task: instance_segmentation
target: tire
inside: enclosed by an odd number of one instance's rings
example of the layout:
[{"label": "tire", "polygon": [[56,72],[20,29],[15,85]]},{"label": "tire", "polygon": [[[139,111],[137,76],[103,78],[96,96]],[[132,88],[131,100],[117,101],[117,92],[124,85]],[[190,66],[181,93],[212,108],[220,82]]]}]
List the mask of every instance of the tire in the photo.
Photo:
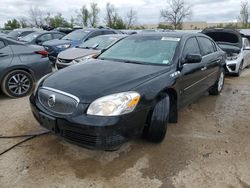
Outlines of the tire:
[{"label": "tire", "polygon": [[240,77],[241,74],[243,70],[243,61],[242,61],[239,68],[237,74],[236,72],[235,76]]},{"label": "tire", "polygon": [[21,70],[14,70],[10,72],[3,78],[3,80],[1,86],[3,93],[8,96],[13,98],[17,98],[26,96],[30,94],[33,88],[34,82],[32,76],[28,72]]},{"label": "tire", "polygon": [[209,94],[212,95],[219,95],[222,91],[224,86],[225,76],[225,72],[224,68],[222,68],[218,79],[214,85],[209,89]]},{"label": "tire", "polygon": [[149,116],[148,120],[147,125],[144,129],[143,137],[152,142],[159,143],[163,141],[165,137],[167,129],[167,126],[169,115],[170,104],[169,97],[167,96],[160,101],[156,104],[152,112]]}]

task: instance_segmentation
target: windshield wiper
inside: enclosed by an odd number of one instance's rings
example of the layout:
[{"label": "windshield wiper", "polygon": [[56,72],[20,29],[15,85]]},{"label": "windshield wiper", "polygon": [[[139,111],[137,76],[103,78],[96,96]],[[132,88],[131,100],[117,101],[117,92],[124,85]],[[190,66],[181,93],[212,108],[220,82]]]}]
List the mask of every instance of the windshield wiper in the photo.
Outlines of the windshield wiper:
[{"label": "windshield wiper", "polygon": [[128,63],[139,64],[145,64],[145,63],[138,61],[124,60],[123,61],[124,63]]},{"label": "windshield wiper", "polygon": [[127,63],[140,64],[146,64],[146,63],[138,61],[126,60],[121,59],[109,58],[99,58],[102,60],[119,61],[117,62]]},{"label": "windshield wiper", "polygon": [[78,46],[78,48],[85,49],[90,49],[90,47],[88,47]]}]

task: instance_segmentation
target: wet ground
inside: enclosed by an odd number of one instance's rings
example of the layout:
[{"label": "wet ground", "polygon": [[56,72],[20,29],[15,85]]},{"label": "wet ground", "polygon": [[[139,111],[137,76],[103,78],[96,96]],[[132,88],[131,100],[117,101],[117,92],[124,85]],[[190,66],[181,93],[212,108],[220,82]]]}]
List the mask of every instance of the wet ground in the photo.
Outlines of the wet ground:
[{"label": "wet ground", "polygon": [[[197,188],[209,187],[218,188],[250,188],[250,69],[247,69],[240,78],[234,77],[227,77],[223,94],[217,97],[206,95],[193,104],[180,111],[179,123],[169,125],[167,137],[162,144],[153,144],[140,139],[134,140],[127,143],[119,150],[114,152],[94,151],[81,148],[70,144],[50,134],[35,138],[28,141],[0,156],[0,187],[59,187],[124,188],[143,188],[173,187],[180,188],[184,187]],[[18,99],[10,99],[0,95],[0,135],[17,135],[44,131],[33,118],[29,108],[28,98]],[[0,153],[15,144],[23,140],[24,138],[0,139]]]}]

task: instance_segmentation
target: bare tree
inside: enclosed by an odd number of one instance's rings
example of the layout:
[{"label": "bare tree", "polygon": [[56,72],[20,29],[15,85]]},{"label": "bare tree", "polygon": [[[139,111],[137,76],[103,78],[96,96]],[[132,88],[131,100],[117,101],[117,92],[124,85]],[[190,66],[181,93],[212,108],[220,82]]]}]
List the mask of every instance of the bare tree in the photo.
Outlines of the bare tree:
[{"label": "bare tree", "polygon": [[105,17],[106,25],[111,28],[112,28],[115,17],[117,17],[117,12],[114,6],[115,5],[113,5],[109,3],[107,3],[106,6],[106,19]]},{"label": "bare tree", "polygon": [[128,12],[126,16],[126,22],[128,30],[130,27],[131,29],[131,25],[132,27],[135,23],[137,19],[137,12],[131,8]]},{"label": "bare tree", "polygon": [[100,12],[100,8],[99,10],[98,5],[97,3],[92,3],[90,4],[89,19],[90,24],[92,27],[96,27],[98,22],[98,16]]},{"label": "bare tree", "polygon": [[36,7],[34,8],[35,7],[31,7],[29,10],[29,15],[31,23],[31,25],[35,26],[36,27],[42,27],[42,26],[44,22],[44,12],[40,9]]},{"label": "bare tree", "polygon": [[90,15],[89,11],[86,6],[87,5],[83,5],[81,9],[80,8],[80,12],[77,17],[78,17],[80,24],[81,24],[86,27],[88,26],[88,23]]},{"label": "bare tree", "polygon": [[161,10],[161,17],[166,21],[171,23],[174,27],[174,29],[181,28],[182,26],[183,20],[188,17],[191,16],[192,13],[191,6],[188,5],[185,1],[186,0],[169,0],[168,3],[168,7],[165,9]]},{"label": "bare tree", "polygon": [[240,15],[239,19],[242,24],[242,26],[246,28],[248,27],[249,13],[249,8],[248,1],[242,1],[241,4],[241,8]]},{"label": "bare tree", "polygon": [[26,18],[24,17],[20,17],[18,21],[19,21],[21,28],[23,28],[28,27],[28,23]]}]

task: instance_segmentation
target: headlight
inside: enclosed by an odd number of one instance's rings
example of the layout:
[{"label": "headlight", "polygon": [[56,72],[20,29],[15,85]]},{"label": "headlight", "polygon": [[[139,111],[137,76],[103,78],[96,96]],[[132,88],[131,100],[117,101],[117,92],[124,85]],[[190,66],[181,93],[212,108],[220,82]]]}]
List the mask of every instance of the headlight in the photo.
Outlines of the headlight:
[{"label": "headlight", "polygon": [[70,44],[63,44],[65,45],[61,45],[55,46],[58,48],[62,49],[66,49],[70,47]]},{"label": "headlight", "polygon": [[227,60],[230,61],[237,60],[239,58],[239,54],[232,54],[232,55],[227,57]]},{"label": "headlight", "polygon": [[50,74],[52,73],[48,74],[44,76],[36,83],[35,88],[33,92],[34,95],[36,95],[38,89],[42,82],[50,75],[52,75]]},{"label": "headlight", "polygon": [[137,105],[140,99],[140,94],[136,92],[130,91],[131,92],[127,92],[115,94],[103,97],[96,100],[89,106],[87,113],[88,115],[103,116],[118,116],[120,115],[129,113],[133,111]]},{"label": "headlight", "polygon": [[79,63],[86,60],[90,59],[95,55],[93,54],[91,55],[90,55],[82,57],[75,59],[72,61],[74,64]]}]

